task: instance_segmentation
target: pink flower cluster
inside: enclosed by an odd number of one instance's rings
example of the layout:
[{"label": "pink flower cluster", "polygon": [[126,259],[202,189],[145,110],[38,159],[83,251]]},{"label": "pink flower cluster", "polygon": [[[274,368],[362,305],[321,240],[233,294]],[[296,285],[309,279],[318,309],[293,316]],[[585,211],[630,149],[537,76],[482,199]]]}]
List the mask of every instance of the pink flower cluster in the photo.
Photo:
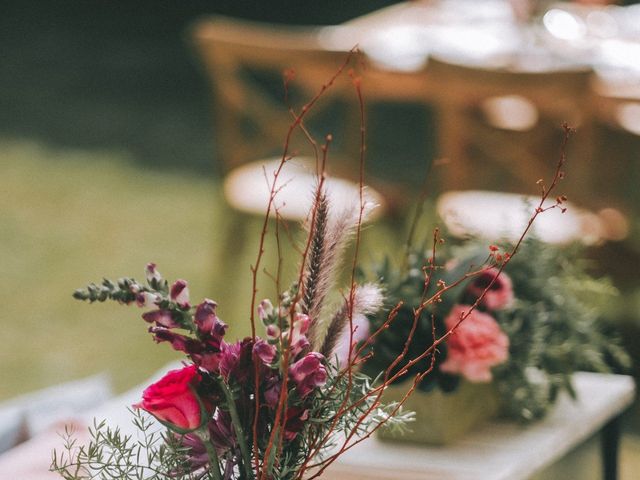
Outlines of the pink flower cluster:
[{"label": "pink flower cluster", "polygon": [[[493,316],[486,312],[474,310],[467,314],[471,309],[471,305],[461,304],[454,306],[445,319],[445,325],[448,330],[456,328],[454,332],[447,340],[447,358],[440,366],[441,371],[452,374],[458,374],[470,381],[477,383],[490,382],[492,378],[491,368],[507,361],[509,357],[509,338],[502,330]],[[505,274],[491,267],[474,279],[467,289],[467,294],[476,301],[484,292],[484,296],[479,305],[488,310],[493,311],[509,307],[515,301],[511,279]],[[459,321],[467,315],[463,322]]]},{"label": "pink flower cluster", "polygon": [[[187,283],[179,279],[169,290],[170,299],[176,307],[157,308],[142,315],[144,320],[152,324],[149,330],[157,342],[168,342],[176,350],[186,353],[193,362],[190,366],[169,373],[158,382],[147,388],[143,394],[143,401],[135,406],[145,410],[176,431],[183,433],[207,426],[212,439],[219,439],[215,446],[222,451],[233,447],[235,440],[232,435],[221,435],[221,430],[230,430],[219,422],[228,421],[228,415],[216,407],[221,398],[219,391],[208,386],[202,381],[207,377],[218,378],[239,392],[237,409],[252,408],[252,403],[245,400],[253,397],[256,368],[259,374],[260,396],[264,406],[275,411],[282,394],[283,376],[279,360],[282,356],[279,348],[289,348],[290,364],[287,371],[288,383],[287,405],[285,411],[285,438],[292,441],[303,428],[308,415],[307,398],[327,381],[324,356],[317,352],[309,352],[309,342],[306,336],[310,322],[308,315],[294,314],[291,328],[283,331],[273,323],[267,325],[267,339],[249,338],[228,344],[224,339],[227,327],[216,314],[217,303],[207,298],[195,307],[195,312],[191,317]],[[265,321],[265,312],[274,315],[273,309],[268,302],[262,302],[258,314]],[[195,435],[188,440],[196,446],[199,441]],[[190,335],[181,332],[185,330],[192,330]],[[152,276],[156,269],[147,269]]]}]

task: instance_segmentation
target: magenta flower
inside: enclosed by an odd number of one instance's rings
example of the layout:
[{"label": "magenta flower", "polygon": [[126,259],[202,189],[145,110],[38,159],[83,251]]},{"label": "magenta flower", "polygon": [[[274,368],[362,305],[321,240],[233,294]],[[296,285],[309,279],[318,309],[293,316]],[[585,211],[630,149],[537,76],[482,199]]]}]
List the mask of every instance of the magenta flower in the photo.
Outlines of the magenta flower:
[{"label": "magenta flower", "polygon": [[286,410],[285,417],[284,436],[285,440],[290,441],[294,440],[298,434],[304,427],[306,421],[309,417],[309,411],[300,407],[291,407]]},{"label": "magenta flower", "polygon": [[253,373],[254,367],[252,358],[253,346],[253,341],[250,337],[232,344],[228,344],[223,342],[218,369],[220,375],[228,381],[232,378],[240,384],[250,378]]},{"label": "magenta flower", "polygon": [[[508,307],[513,303],[514,297],[512,282],[509,276],[495,268],[491,267],[476,277],[467,288],[468,293],[474,297],[474,300],[478,298],[490,284],[492,285],[487,291],[480,303],[489,310],[498,310]],[[495,279],[493,284],[490,283]]]},{"label": "magenta flower", "polygon": [[217,304],[215,301],[206,298],[197,306],[194,318],[195,323],[199,331],[208,333],[213,330],[218,319],[216,312]]},{"label": "magenta flower", "polygon": [[199,352],[203,350],[200,342],[192,338],[175,332],[167,328],[159,326],[153,326],[149,328],[149,332],[153,334],[155,341],[159,343],[164,342],[169,342],[174,350],[189,353]]},{"label": "magenta flower", "polygon": [[302,358],[289,367],[289,374],[296,386],[296,390],[303,399],[316,388],[325,384],[327,377],[326,369],[323,363],[324,359],[323,355],[317,352],[310,352]]},{"label": "magenta flower", "polygon": [[276,350],[275,346],[271,345],[262,339],[258,339],[253,347],[253,354],[259,358],[265,365],[270,365],[274,361],[276,354]]},{"label": "magenta flower", "polygon": [[267,339],[271,340],[275,340],[279,338],[281,332],[279,327],[273,324],[266,327],[266,333]]},{"label": "magenta flower", "polygon": [[217,303],[212,300],[206,298],[202,303],[198,305],[194,316],[194,320],[201,338],[207,345],[214,349],[219,351],[221,348],[221,343],[227,329],[227,325],[218,318],[216,314]]},{"label": "magenta flower", "polygon": [[275,409],[278,403],[281,387],[282,389],[282,384],[279,378],[275,375],[265,381],[264,395],[266,403],[268,406]]},{"label": "magenta flower", "polygon": [[[471,382],[480,383],[490,382],[492,378],[491,368],[505,362],[509,355],[509,339],[492,316],[486,313],[474,310],[459,326],[455,332],[447,340],[447,358],[440,366],[440,370],[446,373],[459,374]],[[455,305],[445,320],[446,329],[452,329],[460,320],[461,316],[471,308],[469,305]]]},{"label": "magenta flower", "polygon": [[148,312],[146,312],[141,316],[146,322],[150,323],[154,323],[158,326],[168,328],[179,328],[180,325],[175,321],[171,312],[167,310],[159,309]]},{"label": "magenta flower", "polygon": [[290,332],[291,337],[290,339],[291,351],[294,357],[298,355],[303,350],[307,348],[310,344],[306,336],[308,330],[310,325],[310,319],[306,314],[296,313],[293,324],[293,327]]},{"label": "magenta flower", "polygon": [[170,296],[173,301],[177,303],[180,307],[185,308],[189,308],[189,294],[188,285],[185,280],[177,280],[171,287],[170,292]]}]

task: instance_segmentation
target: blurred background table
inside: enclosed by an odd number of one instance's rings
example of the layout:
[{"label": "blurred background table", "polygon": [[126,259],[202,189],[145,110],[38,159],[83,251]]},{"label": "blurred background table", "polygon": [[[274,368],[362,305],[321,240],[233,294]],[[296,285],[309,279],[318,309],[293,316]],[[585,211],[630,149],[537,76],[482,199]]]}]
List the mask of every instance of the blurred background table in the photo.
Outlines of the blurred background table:
[{"label": "blurred background table", "polygon": [[[406,1],[345,23],[344,27],[355,30],[361,47],[375,72],[394,72],[398,76],[420,77],[422,81],[422,100],[434,106],[437,113],[435,124],[437,135],[436,161],[447,166],[431,172],[436,180],[429,185],[438,190],[477,188],[482,184],[512,191],[529,188],[532,176],[548,173],[558,155],[561,134],[558,127],[563,122],[577,128],[576,138],[569,145],[571,185],[566,187],[574,200],[591,207],[612,203],[628,208],[618,189],[630,173],[635,176],[640,158],[636,137],[640,131],[640,68],[636,60],[640,54],[640,6],[588,6],[565,3],[488,0],[480,3],[466,0]],[[609,156],[611,129],[626,137],[627,150]],[[523,4],[542,5],[542,9],[523,16],[518,7]],[[368,85],[374,99],[379,83],[374,72]],[[355,35],[339,31],[327,37],[334,41]]]},{"label": "blurred background table", "polygon": [[[436,447],[384,442],[374,438],[362,443],[348,452],[328,471],[335,480],[437,480],[515,480],[536,479],[601,478],[612,480],[617,479],[618,417],[631,405],[635,395],[635,386],[632,377],[581,372],[575,375],[575,385],[578,399],[574,402],[564,397],[546,419],[527,426],[496,420],[477,429],[450,446]],[[571,469],[563,472],[562,459],[598,433],[602,436],[602,467],[594,470],[591,464],[581,465],[571,462]]]}]

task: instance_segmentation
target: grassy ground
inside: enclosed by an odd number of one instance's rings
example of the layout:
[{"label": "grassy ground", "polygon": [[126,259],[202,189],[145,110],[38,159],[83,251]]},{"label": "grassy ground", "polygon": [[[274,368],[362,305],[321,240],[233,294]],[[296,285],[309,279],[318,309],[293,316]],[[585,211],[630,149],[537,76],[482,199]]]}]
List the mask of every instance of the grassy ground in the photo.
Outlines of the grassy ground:
[{"label": "grassy ground", "polygon": [[[2,267],[0,282],[1,327],[4,345],[0,353],[0,400],[19,393],[100,371],[110,371],[118,391],[141,381],[165,362],[176,357],[167,347],[154,345],[136,309],[111,304],[89,305],[71,299],[73,290],[101,277],[142,276],[145,263],[153,260],[168,279],[183,278],[190,280],[192,298],[210,297],[220,302],[220,316],[232,326],[231,337],[247,335],[250,291],[250,265],[255,258],[260,220],[233,215],[223,204],[216,180],[192,174],[159,173],[131,164],[123,153],[49,149],[35,144],[0,141],[0,252]],[[373,231],[390,246],[401,237],[393,225],[380,225]],[[267,244],[266,267],[273,272],[275,265],[274,244]],[[273,296],[272,283],[263,275],[260,296]],[[285,273],[293,274],[294,264],[284,265]]]}]

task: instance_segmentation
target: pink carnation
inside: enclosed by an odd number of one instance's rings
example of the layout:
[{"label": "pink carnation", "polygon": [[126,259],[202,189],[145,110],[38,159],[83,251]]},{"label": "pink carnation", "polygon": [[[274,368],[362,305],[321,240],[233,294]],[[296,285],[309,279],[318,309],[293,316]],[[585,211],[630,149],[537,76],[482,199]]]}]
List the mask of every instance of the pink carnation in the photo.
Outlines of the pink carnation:
[{"label": "pink carnation", "polygon": [[477,276],[471,283],[468,288],[468,292],[476,299],[479,297],[495,278],[495,280],[482,299],[481,304],[490,310],[498,310],[510,306],[514,299],[514,294],[511,278],[503,272],[498,275],[499,270],[492,267]]},{"label": "pink carnation", "polygon": [[[505,362],[509,355],[509,340],[494,318],[488,314],[475,310],[460,324],[456,331],[447,340],[447,359],[439,366],[442,372],[461,375],[471,382],[480,383],[492,381],[491,368]],[[462,315],[470,309],[470,305],[455,305],[445,320],[445,325],[448,330],[454,327],[459,321]]]}]

